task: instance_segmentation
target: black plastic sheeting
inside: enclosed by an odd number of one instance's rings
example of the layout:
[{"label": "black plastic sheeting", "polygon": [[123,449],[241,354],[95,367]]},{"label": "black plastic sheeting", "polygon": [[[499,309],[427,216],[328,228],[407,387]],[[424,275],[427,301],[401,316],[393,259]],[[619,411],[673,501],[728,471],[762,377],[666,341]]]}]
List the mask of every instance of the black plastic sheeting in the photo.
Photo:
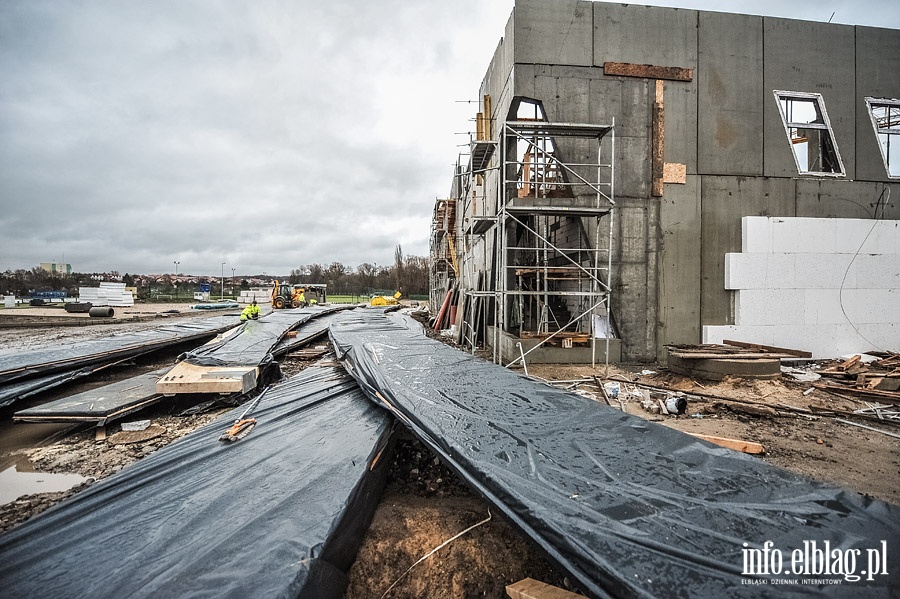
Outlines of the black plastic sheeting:
[{"label": "black plastic sheeting", "polygon": [[316,317],[304,323],[295,329],[297,334],[294,338],[286,337],[282,338],[272,351],[273,355],[278,356],[288,353],[298,348],[308,344],[315,339],[321,336],[327,335],[331,323],[340,317],[340,312],[334,311]]},{"label": "black plastic sheeting", "polygon": [[378,501],[390,463],[391,415],[369,402],[353,380],[338,368],[310,368],[269,391],[253,414],[259,422],[246,438],[229,445],[217,440],[244,408],[239,408],[0,536],[0,589],[5,597],[235,597],[282,597],[339,598],[345,590],[348,571]]},{"label": "black plastic sheeting", "polygon": [[240,331],[214,343],[207,344],[193,351],[183,354],[180,358],[192,364],[203,366],[216,366],[261,365],[271,361],[273,349],[287,332],[311,319],[340,309],[336,307],[315,307],[274,311],[259,319],[246,321]]},{"label": "black plastic sheeting", "polygon": [[0,407],[4,407],[12,404],[19,400],[24,399],[55,387],[69,383],[78,379],[92,374],[109,366],[109,364],[103,364],[67,371],[60,372],[15,382],[0,386]]},{"label": "black plastic sheeting", "polygon": [[[900,508],[798,476],[741,453],[731,451],[590,400],[534,381],[424,337],[420,325],[408,317],[390,316],[358,310],[344,315],[329,331],[340,359],[371,397],[391,411],[474,488],[532,539],[592,597],[711,597],[810,596],[875,597],[896,596],[900,581]],[[791,568],[792,551],[812,546],[862,550],[855,571],[866,570],[867,549],[881,549],[883,540],[887,543],[888,574],[852,582],[840,576],[777,576],[782,579],[838,579],[842,584],[757,585],[747,583],[770,577],[742,575],[744,542],[753,550],[770,540]]]},{"label": "black plastic sheeting", "polygon": [[73,420],[105,422],[117,415],[123,416],[137,408],[147,406],[153,400],[163,398],[156,391],[156,384],[161,376],[168,372],[168,367],[105,385],[26,409],[15,412],[13,416],[14,420],[37,422],[68,421]]},{"label": "black plastic sheeting", "polygon": [[115,361],[149,352],[164,347],[213,335],[239,324],[234,316],[218,316],[167,324],[156,329],[131,332],[103,338],[85,340],[70,344],[51,346],[24,352],[16,350],[0,352],[0,384],[7,383],[67,370],[72,370],[92,364]]}]

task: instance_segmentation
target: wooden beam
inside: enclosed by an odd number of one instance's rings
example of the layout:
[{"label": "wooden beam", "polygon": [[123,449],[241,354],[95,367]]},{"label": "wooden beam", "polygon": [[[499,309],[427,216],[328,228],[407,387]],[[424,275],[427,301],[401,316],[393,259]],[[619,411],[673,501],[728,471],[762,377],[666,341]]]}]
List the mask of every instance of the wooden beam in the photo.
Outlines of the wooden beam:
[{"label": "wooden beam", "polygon": [[564,590],[554,586],[529,578],[525,578],[513,584],[506,586],[507,595],[512,599],[584,599],[583,595]]},{"label": "wooden beam", "polygon": [[605,62],[603,66],[605,75],[614,76],[623,76],[676,81],[688,82],[692,81],[693,70],[689,68],[675,67],[668,67],[644,64],[609,62]]},{"label": "wooden beam", "polygon": [[245,393],[256,387],[259,373],[259,368],[255,366],[199,366],[182,360],[156,383],[156,392],[165,395],[188,393],[217,393],[221,394],[240,393]]},{"label": "wooden beam", "polygon": [[766,345],[730,340],[723,340],[723,344],[738,347],[757,349],[763,350],[776,353],[788,354],[794,356],[804,358],[811,358],[813,353],[805,351]]},{"label": "wooden beam", "polygon": [[750,454],[759,454],[766,453],[762,445],[754,442],[694,433],[687,433],[692,436],[715,444],[720,446]]},{"label": "wooden beam", "polygon": [[665,116],[664,105],[662,97],[662,81],[657,81],[656,90],[656,100],[653,104],[652,115],[651,144],[651,196],[656,197],[663,197],[664,173]]}]

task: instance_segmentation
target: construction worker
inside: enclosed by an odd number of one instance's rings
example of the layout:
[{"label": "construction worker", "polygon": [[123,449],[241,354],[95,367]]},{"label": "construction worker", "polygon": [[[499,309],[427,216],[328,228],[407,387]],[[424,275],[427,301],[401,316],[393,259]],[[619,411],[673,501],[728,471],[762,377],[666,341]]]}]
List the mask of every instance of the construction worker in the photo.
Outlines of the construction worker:
[{"label": "construction worker", "polygon": [[260,313],[260,309],[255,300],[255,299],[245,307],[240,316],[241,323],[249,320],[258,320]]},{"label": "construction worker", "polygon": [[301,288],[299,291],[298,300],[299,304],[301,307],[305,307],[308,305],[305,296],[305,289]]}]

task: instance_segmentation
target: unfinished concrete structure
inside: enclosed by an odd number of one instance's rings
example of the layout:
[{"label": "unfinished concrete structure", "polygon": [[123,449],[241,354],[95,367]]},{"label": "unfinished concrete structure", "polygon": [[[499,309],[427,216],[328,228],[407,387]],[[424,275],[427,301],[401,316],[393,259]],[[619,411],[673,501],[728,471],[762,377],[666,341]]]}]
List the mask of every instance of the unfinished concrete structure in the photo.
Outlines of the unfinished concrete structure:
[{"label": "unfinished concrete structure", "polygon": [[[602,361],[607,343],[579,352],[578,346],[611,330],[617,338],[608,344],[610,359],[662,359],[665,344],[701,342],[704,327],[735,324],[734,295],[725,285],[726,254],[741,251],[743,216],[900,219],[900,31],[743,15],[574,0],[518,0],[480,88],[481,104],[470,154],[459,161],[449,198],[438,202],[432,234],[433,302],[440,305],[449,286],[459,286],[457,322],[463,342],[487,341],[504,364],[548,337],[562,347],[542,347],[529,354],[528,361]],[[900,338],[900,323],[888,321],[887,334]]]}]

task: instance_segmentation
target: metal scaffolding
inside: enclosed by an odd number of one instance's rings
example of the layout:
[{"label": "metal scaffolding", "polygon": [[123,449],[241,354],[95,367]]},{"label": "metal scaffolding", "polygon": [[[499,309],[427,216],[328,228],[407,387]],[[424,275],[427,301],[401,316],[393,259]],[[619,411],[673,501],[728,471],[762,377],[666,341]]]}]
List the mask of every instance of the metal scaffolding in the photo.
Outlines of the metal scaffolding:
[{"label": "metal scaffolding", "polygon": [[[461,314],[456,340],[474,352],[482,342],[493,347],[493,362],[509,365],[527,361],[529,353],[548,345],[591,347],[591,363],[596,365],[598,345],[602,343],[603,361],[609,363],[611,337],[615,337],[610,305],[615,192],[615,125],[562,123],[546,121],[540,102],[517,97],[509,111],[512,118],[495,126],[487,111],[478,114],[478,134],[470,140],[468,157],[461,156],[456,166],[450,198],[436,202],[432,233],[432,305],[436,307],[449,295]],[[519,354],[512,356],[509,343],[501,344],[501,335],[512,337]]]},{"label": "metal scaffolding", "polygon": [[[565,347],[566,339],[588,337],[595,364],[598,338],[605,341],[605,362],[609,357],[611,272],[614,195],[614,126],[562,123],[531,120],[505,122],[501,136],[502,167],[498,216],[499,237],[496,273],[497,306],[495,336],[504,331],[523,339],[527,334],[541,341],[509,363],[524,362],[529,353],[559,337]],[[594,161],[580,162],[564,159],[566,153],[593,156]],[[562,228],[578,232],[576,245],[571,236],[558,234]],[[495,339],[495,361],[500,362],[499,342]],[[607,235],[605,241],[600,237],[605,219]]]}]

